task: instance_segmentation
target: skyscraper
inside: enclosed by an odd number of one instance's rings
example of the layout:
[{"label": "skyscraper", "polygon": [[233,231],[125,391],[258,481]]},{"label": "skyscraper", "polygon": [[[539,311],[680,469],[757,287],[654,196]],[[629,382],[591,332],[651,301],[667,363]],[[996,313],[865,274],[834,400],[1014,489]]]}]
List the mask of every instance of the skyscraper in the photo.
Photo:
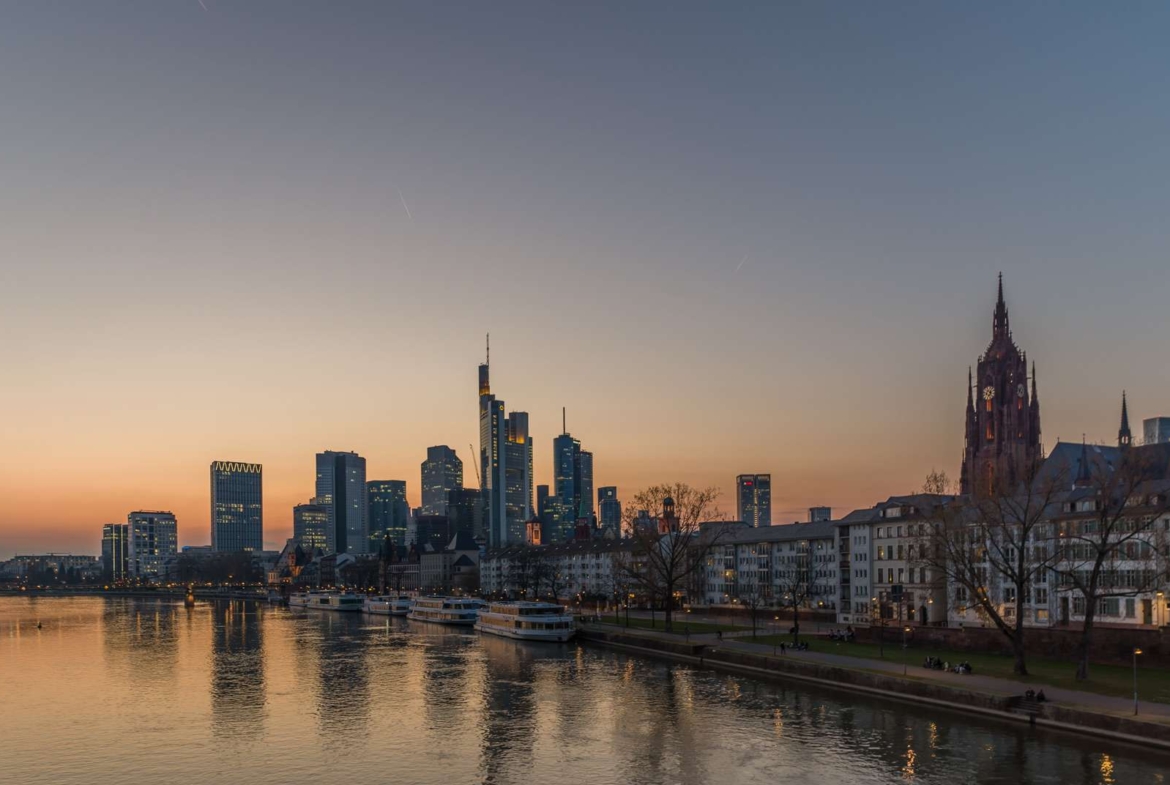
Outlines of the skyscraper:
[{"label": "skyscraper", "polygon": [[329,507],[315,498],[308,503],[294,506],[293,511],[293,538],[307,554],[313,555],[319,550],[328,552]]},{"label": "skyscraper", "polygon": [[428,515],[445,515],[447,511],[448,496],[449,492],[463,488],[463,464],[454,450],[445,445],[428,447],[427,458],[421,466],[422,512]]},{"label": "skyscraper", "polygon": [[467,534],[474,538],[484,537],[486,525],[485,519],[486,513],[482,495],[478,489],[465,489],[461,488],[448,491],[447,514],[453,532]]},{"label": "skyscraper", "polygon": [[177,557],[177,521],[173,513],[165,511],[137,511],[129,514],[127,526],[127,550],[126,569],[128,577],[146,581],[157,580],[165,571],[166,561]]},{"label": "skyscraper", "polygon": [[620,536],[621,530],[622,507],[617,495],[617,487],[611,486],[605,486],[598,489],[598,515],[600,527],[604,531],[612,531],[615,535]]},{"label": "skyscraper", "polygon": [[370,545],[369,552],[377,552],[384,535],[388,532],[394,545],[406,545],[410,511],[406,495],[406,482],[397,480],[375,481],[367,481],[368,512]]},{"label": "skyscraper", "polygon": [[103,576],[106,581],[124,581],[127,575],[128,524],[109,523],[103,525],[102,540],[102,554]]},{"label": "skyscraper", "polygon": [[533,487],[532,458],[532,443],[528,431],[528,415],[523,412],[513,412],[510,417],[506,416],[504,402],[493,395],[490,389],[490,342],[486,362],[479,367],[480,476],[487,509],[488,540],[491,548],[524,542],[526,523],[531,516]]},{"label": "skyscraper", "polygon": [[245,551],[260,551],[263,547],[262,480],[262,468],[260,464],[220,461],[214,461],[210,467],[211,493],[211,538],[212,550],[216,552]]},{"label": "skyscraper", "polygon": [[364,458],[352,452],[325,451],[316,455],[316,497],[328,509],[327,551],[337,553],[366,553],[369,537],[366,484],[366,462]]},{"label": "skyscraper", "polygon": [[577,519],[583,515],[592,515],[594,511],[593,492],[593,453],[582,450],[580,443],[566,431],[553,439],[554,470],[554,494],[559,505],[560,513],[555,532],[543,532],[545,542],[564,542],[573,540]]},{"label": "skyscraper", "polygon": [[1144,444],[1153,444],[1170,442],[1170,417],[1156,417],[1143,420],[1143,440]]},{"label": "skyscraper", "polygon": [[771,525],[770,489],[771,483],[770,474],[748,474],[736,476],[737,489],[737,507],[738,519],[754,527]]}]

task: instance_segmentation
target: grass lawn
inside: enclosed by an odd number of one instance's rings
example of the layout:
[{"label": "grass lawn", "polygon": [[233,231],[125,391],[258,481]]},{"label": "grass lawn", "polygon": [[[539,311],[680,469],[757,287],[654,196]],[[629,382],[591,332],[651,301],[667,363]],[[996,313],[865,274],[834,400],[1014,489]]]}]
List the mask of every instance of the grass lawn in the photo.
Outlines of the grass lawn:
[{"label": "grass lawn", "polygon": [[[1017,677],[1012,673],[1013,658],[1001,654],[952,651],[916,646],[906,650],[911,676],[927,656],[934,656],[952,663],[965,661],[971,664],[974,673],[1025,682],[1034,685],[1045,685],[1089,692],[1116,697],[1131,698],[1133,694],[1133,671],[1131,667],[1111,665],[1091,665],[1089,682],[1077,682],[1074,677],[1075,665],[1070,661],[1028,657],[1029,677]],[[1170,669],[1143,667],[1139,658],[1138,678],[1139,698],[1162,703],[1170,703]],[[805,638],[813,651],[879,660],[879,644],[864,642],[838,642],[823,638]],[[904,656],[898,639],[886,641],[884,660],[901,663]],[[791,643],[791,636],[759,636],[755,642],[770,645],[782,642]]]},{"label": "grass lawn", "polygon": [[[735,631],[750,630],[750,627],[734,626],[733,625],[688,621],[685,614],[676,614],[672,620],[673,632],[677,634],[684,634],[687,629],[692,633],[709,633],[719,631]],[[664,619],[660,616],[653,620],[646,618],[633,617],[629,618],[629,628],[653,629],[665,632]],[[601,615],[602,623],[616,624],[626,626],[625,616]]]}]

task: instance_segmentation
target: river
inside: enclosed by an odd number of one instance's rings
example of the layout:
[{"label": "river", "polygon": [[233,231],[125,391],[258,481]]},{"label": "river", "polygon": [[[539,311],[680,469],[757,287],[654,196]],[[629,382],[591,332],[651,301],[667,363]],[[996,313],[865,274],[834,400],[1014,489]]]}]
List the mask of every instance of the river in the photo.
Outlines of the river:
[{"label": "river", "polygon": [[1170,759],[1086,737],[1047,733],[908,705],[732,676],[588,646],[524,643],[400,619],[280,608],[244,601],[200,602],[193,610],[169,599],[0,597],[0,783],[180,783],[262,785],[281,783],[529,783],[665,785],[669,783],[868,784],[887,783],[1165,783]]}]

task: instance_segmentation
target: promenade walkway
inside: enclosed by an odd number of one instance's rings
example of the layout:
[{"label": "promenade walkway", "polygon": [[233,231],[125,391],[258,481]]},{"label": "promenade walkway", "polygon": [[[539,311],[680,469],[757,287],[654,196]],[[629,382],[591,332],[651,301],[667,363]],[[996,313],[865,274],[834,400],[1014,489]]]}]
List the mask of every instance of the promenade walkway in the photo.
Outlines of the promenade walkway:
[{"label": "promenade walkway", "polygon": [[[976,674],[965,675],[923,668],[920,661],[911,661],[905,664],[899,659],[877,659],[840,655],[818,649],[830,648],[833,643],[825,638],[807,637],[812,649],[804,651],[787,650],[785,654],[776,656],[838,667],[879,672],[891,675],[915,679],[940,681],[959,688],[1004,696],[1020,696],[1027,689],[1043,690],[1049,702],[1063,704],[1097,712],[1128,716],[1133,714],[1133,700],[1051,686],[1038,680],[1014,680]],[[751,643],[751,632],[724,632],[721,639],[716,633],[682,635],[642,629],[629,629],[631,633],[674,641],[687,640],[691,643],[701,643],[710,647],[742,651],[773,656],[776,650],[771,644]],[[1141,718],[1170,723],[1170,704],[1141,701],[1139,708]],[[616,625],[602,623],[601,627],[627,629]]]}]

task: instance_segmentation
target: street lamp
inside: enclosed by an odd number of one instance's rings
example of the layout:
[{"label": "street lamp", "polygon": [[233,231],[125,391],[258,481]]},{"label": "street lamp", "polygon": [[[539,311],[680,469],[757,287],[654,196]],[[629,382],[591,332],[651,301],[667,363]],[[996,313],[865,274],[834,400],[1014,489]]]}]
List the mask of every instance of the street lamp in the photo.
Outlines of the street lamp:
[{"label": "street lamp", "polygon": [[1133,650],[1133,675],[1134,697],[1134,715],[1138,716],[1138,700],[1137,677],[1137,657],[1143,653],[1142,648],[1135,647]]},{"label": "street lamp", "polygon": [[904,676],[907,676],[907,635],[910,631],[910,626],[904,626],[902,630],[902,645],[904,665]]}]

